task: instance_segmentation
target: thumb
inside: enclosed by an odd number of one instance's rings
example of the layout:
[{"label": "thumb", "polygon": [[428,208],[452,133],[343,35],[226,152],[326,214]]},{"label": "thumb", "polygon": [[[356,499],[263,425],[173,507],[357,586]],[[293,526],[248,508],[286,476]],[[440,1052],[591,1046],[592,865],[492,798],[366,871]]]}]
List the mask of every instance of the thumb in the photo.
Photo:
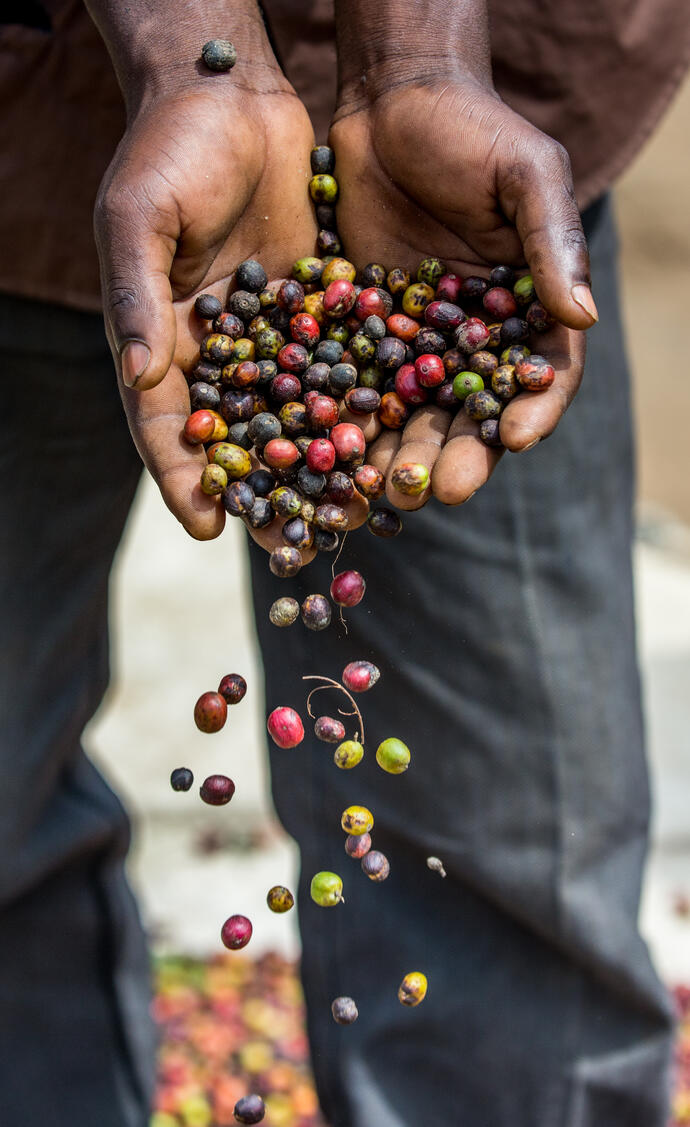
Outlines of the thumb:
[{"label": "thumb", "polygon": [[126,190],[113,191],[112,186],[97,201],[94,223],[101,273],[101,282],[106,328],[118,370],[126,387],[146,390],[156,386],[168,372],[173,359],[176,341],[176,326],[169,275],[175,251],[176,240],[158,229],[161,214],[144,199],[139,199],[136,190],[128,186]]},{"label": "thumb", "polygon": [[515,224],[539,299],[556,319],[572,329],[589,329],[599,318],[590,287],[589,253],[574,194],[569,158],[565,149],[555,141],[545,138],[539,142],[539,149],[521,166],[520,175],[512,175],[508,186],[501,194],[501,203],[508,216]]}]

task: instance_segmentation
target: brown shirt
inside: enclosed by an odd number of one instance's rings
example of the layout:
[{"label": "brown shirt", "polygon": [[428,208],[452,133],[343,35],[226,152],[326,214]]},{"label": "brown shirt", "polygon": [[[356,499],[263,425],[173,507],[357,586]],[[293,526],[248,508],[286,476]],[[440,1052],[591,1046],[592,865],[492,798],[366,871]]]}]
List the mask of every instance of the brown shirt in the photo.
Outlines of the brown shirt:
[{"label": "brown shirt", "polygon": [[[43,0],[52,21],[51,31],[12,24],[0,28],[0,291],[95,310],[100,308],[97,262],[92,234],[92,209],[98,185],[125,126],[121,98],[105,47],[79,0]],[[690,21],[686,0],[490,0],[494,81],[503,99],[534,124],[563,143],[570,152],[578,200],[582,208],[605,191],[649,136],[683,77],[690,58]],[[332,0],[263,0],[273,41],[284,69],[309,108],[318,138],[324,140],[335,96],[335,59]]]}]

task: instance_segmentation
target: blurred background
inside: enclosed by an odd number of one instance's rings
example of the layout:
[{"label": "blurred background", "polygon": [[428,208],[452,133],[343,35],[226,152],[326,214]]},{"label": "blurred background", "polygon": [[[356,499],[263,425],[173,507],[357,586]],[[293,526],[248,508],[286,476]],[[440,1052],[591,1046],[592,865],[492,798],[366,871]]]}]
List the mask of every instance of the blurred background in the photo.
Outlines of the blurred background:
[{"label": "blurred background", "polygon": [[[164,507],[150,481],[143,480],[112,580],[112,639],[113,683],[108,698],[86,734],[87,748],[130,808],[136,825],[130,870],[156,950],[202,956],[219,951],[219,923],[233,911],[243,911],[254,921],[253,956],[270,951],[291,959],[298,954],[295,913],[280,917],[267,911],[265,892],[274,883],[295,884],[295,851],[276,823],[267,792],[261,674],[253,630],[242,531],[232,520],[220,540],[203,546],[187,539]],[[620,227],[623,290],[637,421],[639,507],[635,561],[638,585],[639,651],[644,680],[655,808],[652,847],[643,897],[642,925],[661,973],[670,984],[690,983],[690,754],[690,459],[679,420],[690,415],[690,381],[682,341],[690,298],[690,231],[686,208],[690,166],[690,85],[686,85],[657,133],[619,184],[615,195]],[[234,710],[222,736],[210,739],[196,731],[191,714],[196,697],[230,671],[243,673],[251,687],[243,704]],[[196,788],[188,795],[173,793],[168,783],[171,768],[190,765],[200,782],[209,772],[228,771],[238,787],[230,812],[205,806],[196,800]],[[189,580],[203,571],[223,578],[225,607],[221,618],[226,633],[211,644],[199,601]]]}]

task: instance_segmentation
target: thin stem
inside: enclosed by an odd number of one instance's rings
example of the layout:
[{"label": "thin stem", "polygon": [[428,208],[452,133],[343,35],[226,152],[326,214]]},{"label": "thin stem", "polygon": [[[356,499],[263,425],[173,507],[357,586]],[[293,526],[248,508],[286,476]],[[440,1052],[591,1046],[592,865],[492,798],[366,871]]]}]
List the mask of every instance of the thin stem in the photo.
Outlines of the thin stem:
[{"label": "thin stem", "polygon": [[330,678],[320,675],[304,675],[302,680],[317,680],[325,683],[313,688],[310,692],[307,698],[307,711],[310,718],[315,719],[314,713],[311,708],[311,698],[317,692],[329,688],[333,688],[343,693],[351,703],[353,711],[349,712],[338,709],[339,714],[343,716],[357,716],[359,723],[359,729],[355,734],[355,740],[364,744],[365,735],[364,730],[364,722],[360,711],[353,697],[342,684]]}]

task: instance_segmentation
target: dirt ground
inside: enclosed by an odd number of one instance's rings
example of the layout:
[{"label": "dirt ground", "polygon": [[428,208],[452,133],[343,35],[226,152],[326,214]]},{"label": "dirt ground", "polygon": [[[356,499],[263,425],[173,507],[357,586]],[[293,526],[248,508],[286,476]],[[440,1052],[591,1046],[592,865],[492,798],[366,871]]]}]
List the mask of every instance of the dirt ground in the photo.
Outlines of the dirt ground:
[{"label": "dirt ground", "polygon": [[649,144],[617,186],[616,201],[620,227],[624,310],[632,365],[638,436],[639,493],[641,504],[657,506],[690,524],[690,460],[680,421],[690,417],[690,379],[688,375],[688,349],[681,344],[690,312],[690,221],[688,217],[690,170],[690,80],[686,84]]}]

